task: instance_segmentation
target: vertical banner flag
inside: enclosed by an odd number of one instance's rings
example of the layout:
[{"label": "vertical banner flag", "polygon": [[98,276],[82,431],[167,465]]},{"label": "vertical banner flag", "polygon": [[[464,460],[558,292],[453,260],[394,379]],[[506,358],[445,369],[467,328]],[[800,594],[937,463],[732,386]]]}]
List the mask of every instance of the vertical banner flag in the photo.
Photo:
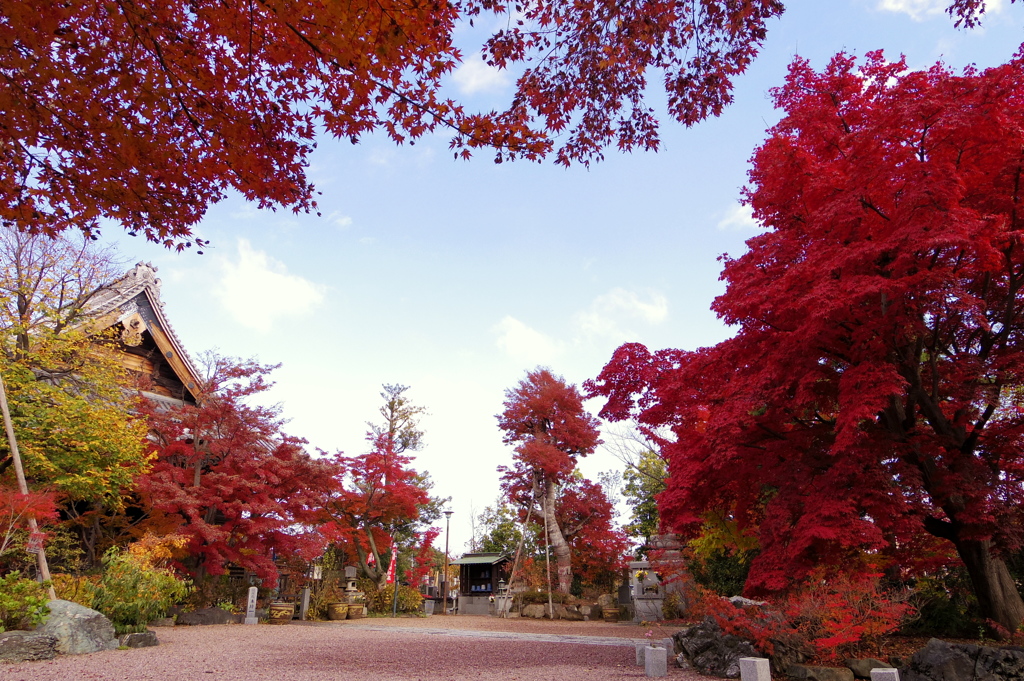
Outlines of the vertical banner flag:
[{"label": "vertical banner flag", "polygon": [[396,572],[396,562],[397,550],[393,549],[392,551],[390,564],[387,572],[386,583],[388,584],[392,584],[395,582]]}]

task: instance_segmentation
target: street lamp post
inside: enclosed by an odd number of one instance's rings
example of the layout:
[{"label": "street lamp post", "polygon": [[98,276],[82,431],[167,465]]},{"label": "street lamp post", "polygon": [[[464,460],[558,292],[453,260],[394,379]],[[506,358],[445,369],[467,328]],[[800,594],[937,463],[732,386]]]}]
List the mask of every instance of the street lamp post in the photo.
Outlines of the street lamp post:
[{"label": "street lamp post", "polygon": [[443,590],[442,613],[448,615],[448,610],[447,606],[448,602],[449,584],[449,536],[450,518],[453,512],[447,509],[444,513],[446,520],[446,532],[445,555],[443,578]]}]

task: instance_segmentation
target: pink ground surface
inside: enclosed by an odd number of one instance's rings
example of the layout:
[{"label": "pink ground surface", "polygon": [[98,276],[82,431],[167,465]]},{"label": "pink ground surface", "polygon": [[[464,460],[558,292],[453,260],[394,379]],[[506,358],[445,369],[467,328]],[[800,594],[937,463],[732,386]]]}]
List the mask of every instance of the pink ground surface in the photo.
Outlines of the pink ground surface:
[{"label": "pink ground surface", "polygon": [[[301,681],[398,679],[403,680],[436,679],[521,681],[583,679],[590,681],[646,678],[643,668],[635,666],[635,652],[628,639],[642,640],[648,629],[628,624],[549,621],[462,616],[420,618],[370,619],[332,623],[246,626],[238,625],[161,628],[156,630],[162,645],[152,648],[113,651],[16,664],[0,664],[0,681],[154,680]],[[704,677],[669,666],[669,677],[678,681],[695,681]],[[654,631],[655,639],[668,635],[669,631]]]}]

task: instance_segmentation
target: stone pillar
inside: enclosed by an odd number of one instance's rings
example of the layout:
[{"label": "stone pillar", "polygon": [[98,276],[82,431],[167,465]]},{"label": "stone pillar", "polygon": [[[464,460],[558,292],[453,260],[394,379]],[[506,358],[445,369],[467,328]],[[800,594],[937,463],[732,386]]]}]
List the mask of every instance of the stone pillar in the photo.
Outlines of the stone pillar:
[{"label": "stone pillar", "polygon": [[648,646],[644,649],[645,673],[647,677],[662,677],[667,676],[667,663],[668,651],[662,648]]},{"label": "stone pillar", "polygon": [[257,624],[258,620],[255,613],[257,601],[258,588],[255,586],[251,586],[248,591],[248,595],[245,621],[244,619],[244,624]]},{"label": "stone pillar", "polygon": [[310,600],[310,587],[305,587],[302,591],[301,599],[300,620],[306,621]]},{"label": "stone pillar", "polygon": [[770,664],[769,659],[765,658],[744,657],[739,659],[741,681],[771,681]]},{"label": "stone pillar", "polygon": [[893,668],[877,668],[871,670],[871,681],[899,681],[899,674],[897,669]]}]

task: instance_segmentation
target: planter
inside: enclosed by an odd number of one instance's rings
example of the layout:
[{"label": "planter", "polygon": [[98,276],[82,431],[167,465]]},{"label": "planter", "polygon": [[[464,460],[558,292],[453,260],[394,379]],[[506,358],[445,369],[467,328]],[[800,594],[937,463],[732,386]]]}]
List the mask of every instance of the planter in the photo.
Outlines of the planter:
[{"label": "planter", "polygon": [[290,623],[294,615],[295,607],[294,603],[275,602],[270,605],[268,616],[268,623],[273,624],[286,624]]},{"label": "planter", "polygon": [[350,606],[346,603],[330,603],[327,607],[327,615],[329,620],[343,620],[347,618]]},{"label": "planter", "polygon": [[348,619],[360,619],[364,617],[364,607],[362,603],[358,603],[354,604],[350,604],[348,608]]},{"label": "planter", "polygon": [[604,607],[602,610],[603,621],[608,622],[618,622],[619,616],[619,607]]}]

